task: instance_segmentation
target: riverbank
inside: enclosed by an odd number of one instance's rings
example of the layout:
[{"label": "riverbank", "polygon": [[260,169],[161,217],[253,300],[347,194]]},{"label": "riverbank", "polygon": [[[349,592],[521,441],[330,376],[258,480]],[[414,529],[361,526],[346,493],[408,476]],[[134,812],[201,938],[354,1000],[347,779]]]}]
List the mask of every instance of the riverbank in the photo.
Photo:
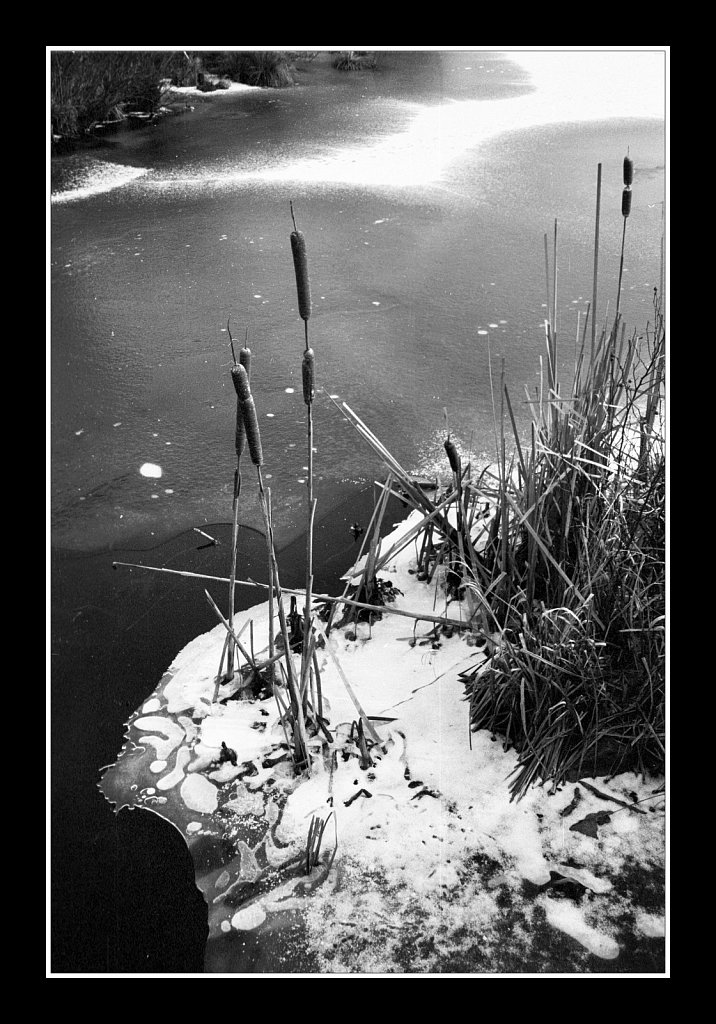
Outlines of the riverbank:
[{"label": "riverbank", "polygon": [[[511,802],[508,785],[518,757],[485,731],[470,735],[461,673],[487,662],[487,651],[458,630],[450,635],[390,613],[390,608],[466,619],[468,609],[416,578],[416,547],[411,543],[385,567],[397,597],[379,622],[331,632],[320,658],[326,718],[334,740],[325,755],[314,759],[310,778],[296,779],[287,762],[274,700],[215,702],[214,680],[225,633],[220,625],[186,645],[130,719],[125,743],[116,764],[104,774],[100,788],[115,807],[146,807],[172,823],[185,838],[195,864],[197,884],[210,907],[205,972],[334,973],[659,973],[664,970],[664,779],[622,775],[530,790],[521,801]],[[250,621],[257,651],[266,645],[267,605],[258,603],[236,618],[236,632]],[[307,874],[304,865],[307,832],[314,818],[326,823],[320,855]],[[360,703],[378,736],[367,755],[353,733]],[[216,764],[222,739],[237,752],[238,765]],[[411,527],[414,514],[384,540],[386,551]]]},{"label": "riverbank", "polygon": [[136,110],[118,111],[116,117],[95,122],[82,133],[74,135],[51,133],[51,156],[58,157],[87,150],[100,149],[119,132],[133,131],[153,127],[168,117],[178,116],[194,110],[197,106],[211,102],[218,97],[256,91],[261,87],[218,79],[214,76],[206,76],[207,80],[215,80],[215,87],[181,86],[167,84],[162,88],[157,108],[152,111]]}]

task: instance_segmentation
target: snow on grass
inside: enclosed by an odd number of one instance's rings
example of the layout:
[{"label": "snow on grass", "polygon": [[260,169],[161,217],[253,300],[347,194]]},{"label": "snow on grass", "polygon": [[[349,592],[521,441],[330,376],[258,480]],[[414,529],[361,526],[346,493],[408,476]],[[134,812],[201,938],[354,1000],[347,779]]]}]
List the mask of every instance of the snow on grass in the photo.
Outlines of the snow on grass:
[{"label": "snow on grass", "polygon": [[[208,92],[200,90],[195,86],[178,86],[174,85],[170,86],[168,92],[171,94],[178,94],[184,96],[211,97],[236,93],[260,90],[261,86],[253,86],[232,81],[228,87],[212,90]],[[167,103],[171,99],[171,95],[168,100],[166,96],[162,100]]]}]

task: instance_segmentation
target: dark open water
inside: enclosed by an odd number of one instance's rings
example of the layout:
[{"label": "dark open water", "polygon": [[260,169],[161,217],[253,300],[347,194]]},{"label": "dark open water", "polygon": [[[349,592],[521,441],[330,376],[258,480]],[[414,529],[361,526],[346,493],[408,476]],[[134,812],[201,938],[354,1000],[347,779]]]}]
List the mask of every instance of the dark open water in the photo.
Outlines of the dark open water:
[{"label": "dark open water", "polygon": [[[252,377],[280,544],[288,547],[281,579],[302,585],[301,551],[289,548],[303,528],[305,419],[300,380],[302,341],[290,251],[290,198],[308,243],[314,305],[310,327],[319,385],[348,402],[412,471],[432,471],[441,462],[445,407],[461,449],[486,462],[494,449],[488,362],[505,358],[507,378],[518,401],[538,377],[545,313],[543,235],[559,223],[558,322],[565,373],[574,350],[577,316],[590,298],[596,164],[603,163],[600,316],[614,306],[621,230],[621,162],[628,148],[636,169],[621,308],[629,325],[644,328],[658,276],[664,173],[664,122],[637,115],[625,100],[624,116],[580,122],[562,121],[519,64],[494,53],[382,53],[378,71],[351,75],[334,72],[325,57],[301,69],[298,88],[223,95],[152,128],[114,136],[105,149],[53,160],[51,307],[52,743],[51,778],[53,970],[75,972],[202,971],[205,912],[182,837],[150,814],[113,814],[96,789],[98,772],[120,749],[123,724],[185,642],[215,623],[196,585],[147,574],[111,572],[111,559],[139,560],[226,575],[228,545],[204,549],[193,525],[226,539],[231,509],[233,399],[226,320],[241,341],[247,325],[254,357]],[[340,503],[382,470],[325,395],[319,394],[315,414],[318,515],[326,522],[321,586],[330,586],[351,561],[353,506]],[[262,553],[257,508],[247,493],[244,507],[246,572]],[[162,478],[146,478],[138,471],[145,462],[161,466]],[[532,123],[524,105],[531,102],[546,123]]]}]

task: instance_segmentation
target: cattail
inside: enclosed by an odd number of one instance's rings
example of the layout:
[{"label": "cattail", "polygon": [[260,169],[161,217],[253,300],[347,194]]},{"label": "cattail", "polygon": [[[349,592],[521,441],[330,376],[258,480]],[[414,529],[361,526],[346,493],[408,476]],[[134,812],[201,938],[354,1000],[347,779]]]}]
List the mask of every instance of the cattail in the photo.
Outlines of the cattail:
[{"label": "cattail", "polygon": [[294,230],[290,237],[296,278],[299,314],[304,321],[308,321],[311,314],[311,300],[305,240],[303,233],[298,230]]},{"label": "cattail", "polygon": [[623,178],[625,186],[631,186],[633,181],[633,169],[634,171],[633,161],[628,156],[624,158],[623,169]]},{"label": "cattail", "polygon": [[622,197],[622,205],[621,210],[623,218],[627,218],[630,215],[632,194],[630,186],[626,186],[623,190]]},{"label": "cattail", "polygon": [[454,443],[449,436],[444,443],[445,448],[452,471],[456,474],[459,480],[461,477],[461,465],[460,456]]},{"label": "cattail", "polygon": [[258,421],[254,402],[251,391],[247,372],[243,364],[232,367],[231,371],[232,379],[239,401],[247,441],[252,462],[259,468],[263,463],[263,459]]},{"label": "cattail", "polygon": [[302,366],[303,390],[304,401],[307,406],[310,406],[314,398],[315,393],[314,370],[314,352],[312,348],[304,350]]},{"label": "cattail", "polygon": [[246,344],[239,352],[239,362],[246,370],[247,374],[250,379],[251,350]]}]

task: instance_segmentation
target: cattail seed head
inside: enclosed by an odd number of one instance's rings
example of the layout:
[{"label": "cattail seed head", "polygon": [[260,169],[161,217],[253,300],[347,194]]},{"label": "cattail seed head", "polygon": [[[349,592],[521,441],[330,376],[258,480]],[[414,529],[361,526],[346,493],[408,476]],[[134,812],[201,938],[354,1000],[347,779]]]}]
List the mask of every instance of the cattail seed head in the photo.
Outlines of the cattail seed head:
[{"label": "cattail seed head", "polygon": [[253,396],[249,396],[249,398],[241,401],[241,409],[251,460],[259,468],[263,463],[263,459],[259,427]]},{"label": "cattail seed head", "polygon": [[445,448],[452,471],[459,477],[461,476],[461,465],[460,456],[454,443],[449,436],[444,443]]},{"label": "cattail seed head", "polygon": [[235,438],[235,445],[237,460],[240,460],[245,444],[245,431],[241,406],[241,394],[247,392],[247,387],[243,387],[242,382],[242,377],[246,376],[248,381],[247,373],[246,369],[242,364],[232,366],[231,371],[232,381],[237,394],[236,411]]},{"label": "cattail seed head", "polygon": [[311,347],[304,351],[302,366],[303,390],[304,401],[306,405],[311,405],[315,394],[314,367],[314,352]]},{"label": "cattail seed head", "polygon": [[631,209],[632,192],[630,187],[626,186],[623,190],[622,197],[622,205],[621,209],[622,215],[625,218],[629,216]]},{"label": "cattail seed head", "polygon": [[[251,392],[248,374],[243,364],[232,367],[231,371],[232,379],[237,394],[241,417],[252,462],[257,466],[261,466],[263,462],[262,450],[257,416],[254,402]],[[237,447],[239,442],[238,434],[239,430],[237,422]],[[243,440],[240,445],[243,449]]]},{"label": "cattail seed head", "polygon": [[250,378],[251,350],[249,347],[245,346],[240,350],[239,357],[239,362],[245,369]]},{"label": "cattail seed head", "polygon": [[232,379],[237,396],[240,401],[251,397],[249,378],[247,368],[241,363],[231,368],[231,373]]},{"label": "cattail seed head", "polygon": [[293,256],[297,288],[299,315],[305,321],[309,320],[311,313],[311,299],[305,239],[302,231],[294,230],[290,237]]},{"label": "cattail seed head", "polygon": [[625,157],[623,165],[623,178],[625,186],[631,186],[633,181],[633,162],[629,157]]}]

